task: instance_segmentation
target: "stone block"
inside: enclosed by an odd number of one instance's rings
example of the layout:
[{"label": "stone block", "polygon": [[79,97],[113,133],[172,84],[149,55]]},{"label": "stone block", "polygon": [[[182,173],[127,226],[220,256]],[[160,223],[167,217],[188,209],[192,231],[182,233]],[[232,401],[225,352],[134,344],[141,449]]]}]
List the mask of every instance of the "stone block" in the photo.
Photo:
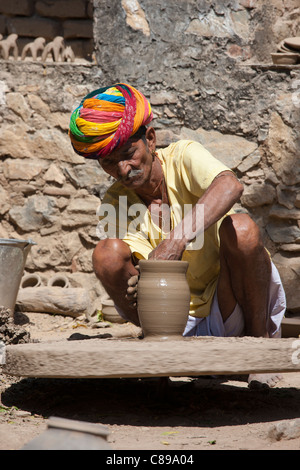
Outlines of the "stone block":
[{"label": "stone block", "polygon": [[44,128],[31,134],[25,135],[26,142],[25,142],[30,153],[31,157],[55,160],[59,155],[59,160],[72,163],[82,163],[83,157],[78,156],[72,149],[68,135],[61,132],[57,129],[50,129]]},{"label": "stone block", "polygon": [[271,204],[275,201],[276,197],[276,190],[272,185],[268,184],[262,184],[256,183],[245,187],[243,194],[241,197],[241,203],[247,207],[257,207],[265,205]]},{"label": "stone block", "polygon": [[59,185],[63,185],[66,179],[64,175],[60,170],[55,163],[52,163],[47,171],[44,176],[44,180],[47,182],[51,182],[56,183]]},{"label": "stone block", "polygon": [[0,185],[0,214],[2,215],[6,213],[10,208],[9,199],[9,195],[7,191],[2,187]]},{"label": "stone block", "polygon": [[[287,303],[287,310],[294,313],[300,313],[300,292],[299,288],[300,270],[300,260],[298,252],[294,252],[294,257],[289,252],[286,256],[278,254],[274,255],[273,260],[279,272],[285,291]],[[300,247],[300,243],[296,245]]]},{"label": "stone block", "polygon": [[63,113],[58,111],[58,112],[51,113],[50,116],[48,115],[49,118],[52,126],[55,127],[57,127],[63,130],[64,131],[68,131],[69,127],[70,119],[70,114],[68,113]]},{"label": "stone block", "polygon": [[291,208],[291,209],[285,207],[279,206],[276,205],[271,208],[269,215],[273,218],[287,220],[293,219],[296,220],[300,220],[300,210],[295,208]]},{"label": "stone block", "polygon": [[150,99],[151,105],[157,105],[172,104],[176,104],[178,101],[178,96],[176,93],[168,91],[163,91],[159,92],[156,92],[151,94]]},{"label": "stone block", "polygon": [[90,20],[69,20],[63,22],[63,35],[65,39],[81,38],[85,38],[89,39],[93,38],[93,22]]},{"label": "stone block", "polygon": [[100,200],[97,196],[90,195],[84,198],[77,197],[71,200],[69,206],[68,204],[67,212],[70,213],[77,214],[75,213],[81,214],[79,213],[95,215],[96,218],[96,213],[97,209],[100,204]]},{"label": "stone block", "polygon": [[74,185],[76,187],[80,189],[83,188],[87,188],[91,189],[100,186],[105,186],[106,188],[110,185],[108,176],[101,168],[98,162],[87,162],[81,165],[77,165],[72,168],[65,168],[65,172],[68,178]]},{"label": "stone block", "polygon": [[278,113],[273,113],[271,117],[269,136],[266,143],[266,150],[269,164],[272,166],[277,176],[285,185],[289,186],[300,183],[300,161],[298,156],[297,141],[292,128],[285,124],[285,123]]},{"label": "stone block", "polygon": [[300,242],[300,229],[295,225],[289,226],[291,225],[285,225],[283,222],[279,221],[278,222],[274,221],[267,224],[266,229],[268,234],[272,241],[276,243],[296,243]]},{"label": "stone block", "polygon": [[6,95],[6,99],[7,107],[13,111],[19,116],[26,122],[29,118],[31,114],[31,111],[24,97],[21,93],[15,92],[11,92],[13,93],[7,93]]},{"label": "stone block", "polygon": [[5,17],[4,15],[0,15],[0,35],[1,33],[4,38],[6,31],[6,24]]},{"label": "stone block", "polygon": [[261,160],[261,156],[259,152],[260,151],[255,151],[254,153],[245,158],[242,162],[238,167],[238,170],[242,173],[244,173],[252,168],[257,165]]},{"label": "stone block", "polygon": [[62,226],[64,229],[71,230],[75,229],[79,227],[90,226],[95,225],[96,228],[96,226],[98,222],[97,217],[92,215],[86,215],[86,214],[75,217],[71,213],[71,215],[64,214],[64,216],[61,221]]},{"label": "stone block", "polygon": [[12,207],[9,213],[10,220],[19,227],[22,231],[27,232],[31,232],[35,230],[39,230],[43,226],[47,224],[53,224],[56,220],[58,215],[58,211],[55,207],[55,203],[53,199],[46,196],[41,196],[35,195],[29,197],[23,206],[16,206]]},{"label": "stone block", "polygon": [[6,159],[3,164],[3,168],[4,176],[9,180],[25,180],[30,181],[39,175],[47,168],[48,164],[46,161],[40,160],[33,161],[28,159]]},{"label": "stone block", "polygon": [[43,17],[52,18],[50,17],[59,18],[84,18],[86,15],[86,0],[54,0],[50,1],[44,0],[38,0],[35,5],[36,13]]},{"label": "stone block", "polygon": [[300,419],[296,419],[289,421],[281,421],[271,426],[268,433],[268,436],[271,440],[276,441],[285,440],[296,439],[300,438]]},{"label": "stone block", "polygon": [[49,119],[50,111],[48,104],[43,101],[38,95],[29,93],[27,97],[30,107],[36,112],[42,116],[46,119]]},{"label": "stone block", "polygon": [[17,31],[19,36],[33,37],[34,38],[41,36],[48,40],[51,40],[55,37],[61,35],[61,28],[59,23],[53,20],[35,17],[26,18],[24,17],[12,17],[7,20],[7,28],[9,34],[13,33]]},{"label": "stone block", "polygon": [[11,15],[30,16],[34,13],[34,4],[33,0],[11,0],[7,1],[2,1],[0,7],[0,12],[3,14]]},{"label": "stone block", "polygon": [[186,34],[191,34],[202,37],[232,38],[236,35],[244,38],[249,35],[248,13],[245,11],[231,12],[225,15],[217,15],[212,8],[208,14],[199,14],[198,18],[191,21],[186,31]]},{"label": "stone block", "polygon": [[194,140],[200,143],[216,158],[223,162],[228,168],[235,169],[240,165],[244,158],[248,156],[257,150],[257,144],[249,141],[239,136],[224,134],[217,131],[207,131],[200,128],[195,131],[187,128],[183,127],[181,131],[180,138]]},{"label": "stone block", "polygon": [[126,14],[126,23],[133,29],[137,31],[141,31],[146,36],[150,36],[150,29],[149,24],[146,18],[145,13],[141,6],[137,0],[122,0],[121,4]]},{"label": "stone block", "polygon": [[[63,264],[64,260],[64,255],[61,250],[58,246],[57,236],[54,232],[46,237],[42,238],[35,236],[35,240],[37,244],[33,248],[28,256],[26,264],[26,269],[33,271],[38,271],[48,269],[57,269],[57,267]],[[59,228],[58,225],[56,232]]]}]

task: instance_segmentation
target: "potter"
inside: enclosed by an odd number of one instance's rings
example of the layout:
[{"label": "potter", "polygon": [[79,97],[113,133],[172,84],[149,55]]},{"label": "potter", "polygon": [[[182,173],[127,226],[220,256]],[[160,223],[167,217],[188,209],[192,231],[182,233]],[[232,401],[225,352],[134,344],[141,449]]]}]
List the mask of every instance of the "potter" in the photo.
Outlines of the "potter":
[{"label": "potter", "polygon": [[[284,290],[277,270],[263,244],[259,228],[247,214],[233,212],[233,207],[243,193],[243,187],[232,170],[227,167],[197,142],[185,140],[172,143],[167,148],[157,149],[155,129],[150,125],[153,115],[150,104],[143,94],[128,84],[120,83],[96,90],[85,97],[72,114],[69,135],[75,152],[87,158],[97,160],[105,172],[117,180],[107,191],[102,202],[117,208],[116,229],[118,234],[121,224],[124,232],[122,239],[103,237],[96,246],[93,255],[93,266],[96,275],[113,301],[120,316],[140,326],[137,305],[137,292],[140,259],[187,261],[189,265],[186,276],[190,291],[189,314],[183,336],[239,336],[243,335],[272,338],[280,336],[280,327],[286,306]],[[273,386],[280,378],[274,375],[270,376],[265,375],[249,376],[249,386]],[[130,207],[137,203],[145,205],[143,220],[133,229]],[[167,234],[164,230],[162,205],[170,206],[170,229]],[[203,234],[203,246],[199,249],[191,249],[195,235]],[[127,196],[127,208],[118,207],[119,196]],[[188,204],[193,208],[182,218],[183,212],[175,209]],[[199,206],[203,207],[203,218],[196,218]],[[127,211],[125,220],[123,210]]]}]

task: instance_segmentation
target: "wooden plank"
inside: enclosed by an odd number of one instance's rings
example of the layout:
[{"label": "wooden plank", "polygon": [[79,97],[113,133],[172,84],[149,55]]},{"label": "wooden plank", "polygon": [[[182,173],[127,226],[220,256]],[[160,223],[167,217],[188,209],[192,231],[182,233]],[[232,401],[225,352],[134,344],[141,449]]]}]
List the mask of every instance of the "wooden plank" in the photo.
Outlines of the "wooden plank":
[{"label": "wooden plank", "polygon": [[54,342],[21,344],[6,347],[6,361],[3,367],[3,373],[24,377],[73,378],[109,378],[171,376],[190,376],[220,374],[239,374],[300,371],[300,339],[267,339],[246,337],[240,338],[193,337],[189,338],[169,339],[165,340],[131,339],[95,339],[75,341],[60,341]]}]

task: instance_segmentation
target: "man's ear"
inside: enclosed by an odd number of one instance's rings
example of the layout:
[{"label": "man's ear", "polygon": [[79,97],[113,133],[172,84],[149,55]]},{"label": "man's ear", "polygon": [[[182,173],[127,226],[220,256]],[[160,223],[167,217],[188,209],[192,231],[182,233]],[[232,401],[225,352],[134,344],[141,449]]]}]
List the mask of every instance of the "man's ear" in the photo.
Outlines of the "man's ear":
[{"label": "man's ear", "polygon": [[156,147],[156,135],[155,131],[153,127],[148,127],[145,134],[148,146],[150,151],[155,151]]}]

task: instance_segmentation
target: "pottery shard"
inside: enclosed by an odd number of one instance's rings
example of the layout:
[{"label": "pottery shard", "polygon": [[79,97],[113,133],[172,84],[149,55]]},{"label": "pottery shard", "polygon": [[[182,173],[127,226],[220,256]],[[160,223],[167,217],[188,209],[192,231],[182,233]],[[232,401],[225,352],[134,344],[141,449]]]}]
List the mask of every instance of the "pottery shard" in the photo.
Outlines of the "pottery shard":
[{"label": "pottery shard", "polygon": [[194,140],[200,143],[216,158],[224,163],[229,169],[236,169],[241,164],[245,157],[250,155],[257,150],[258,145],[241,137],[232,135],[225,134],[215,131],[207,131],[200,128],[195,131],[187,128],[182,128],[180,136],[181,139],[187,139]]}]

